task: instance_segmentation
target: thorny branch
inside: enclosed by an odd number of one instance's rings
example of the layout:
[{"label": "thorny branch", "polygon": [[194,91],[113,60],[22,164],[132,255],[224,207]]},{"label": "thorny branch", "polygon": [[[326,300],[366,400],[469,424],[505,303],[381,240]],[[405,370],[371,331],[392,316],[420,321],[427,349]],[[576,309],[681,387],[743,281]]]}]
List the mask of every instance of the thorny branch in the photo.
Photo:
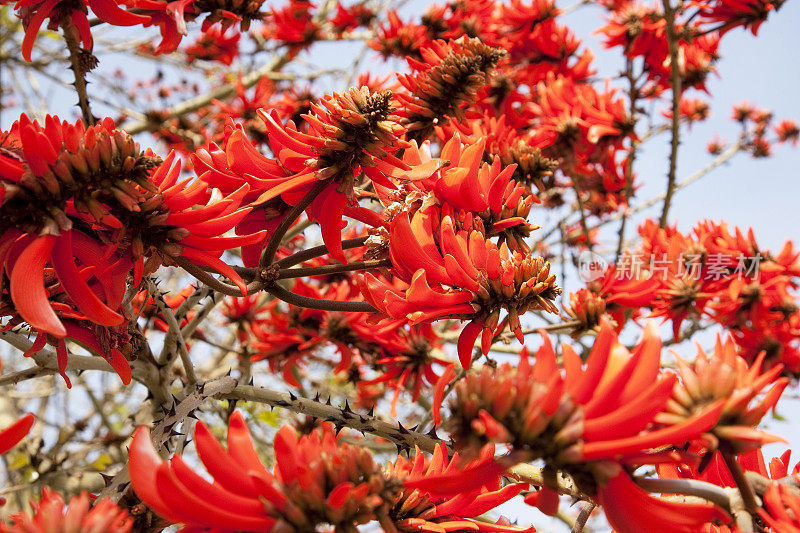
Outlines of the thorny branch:
[{"label": "thorny branch", "polygon": [[668,178],[667,188],[664,199],[664,204],[659,223],[662,228],[666,226],[672,198],[675,190],[678,150],[680,142],[680,101],[682,90],[681,66],[679,62],[678,41],[675,24],[675,13],[671,4],[671,0],[662,0],[665,16],[667,39],[669,50],[672,100],[671,135]]}]

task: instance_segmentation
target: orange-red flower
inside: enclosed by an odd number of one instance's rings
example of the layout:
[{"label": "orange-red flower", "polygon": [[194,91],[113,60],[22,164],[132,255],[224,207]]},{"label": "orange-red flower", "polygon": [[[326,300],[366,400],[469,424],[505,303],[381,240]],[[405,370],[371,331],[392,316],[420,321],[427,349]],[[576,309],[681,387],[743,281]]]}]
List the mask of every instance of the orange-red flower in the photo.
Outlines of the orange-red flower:
[{"label": "orange-red flower", "polygon": [[369,41],[369,46],[381,53],[384,58],[388,58],[392,56],[421,58],[420,51],[422,47],[428,40],[426,29],[424,26],[403,22],[399,17],[396,11],[390,11],[387,16],[387,23],[381,26],[375,39]]},{"label": "orange-red flower", "polygon": [[555,275],[550,274],[550,264],[539,257],[510,251],[506,243],[498,246],[477,229],[458,229],[450,216],[441,217],[437,208],[433,206],[424,210],[417,210],[411,217],[404,211],[392,218],[389,235],[389,255],[392,261],[392,274],[397,277],[393,283],[366,272],[359,280],[362,293],[369,302],[392,318],[404,318],[415,324],[452,316],[472,321],[464,329],[459,340],[459,354],[463,368],[470,366],[472,344],[483,331],[483,351],[487,354],[492,337],[497,333],[501,310],[508,311],[500,330],[507,324],[521,338],[520,315],[531,309],[558,312],[551,301],[562,292],[555,284]]},{"label": "orange-red flower", "polygon": [[[481,460],[462,465],[457,452],[449,459],[447,447],[440,442],[429,461],[417,447],[414,458],[407,460],[401,456],[387,468],[387,474],[404,481],[405,488],[397,492],[387,514],[394,522],[394,526],[400,531],[424,531],[431,532],[454,531],[488,531],[502,533],[522,532],[533,533],[533,527],[526,528],[516,527],[501,521],[496,524],[467,519],[482,514],[511,499],[527,487],[525,483],[513,483],[501,487],[498,469],[490,464],[494,450],[494,446],[487,446]],[[452,495],[448,489],[440,484],[440,480],[456,470],[470,475],[469,485],[463,485],[457,495]]]},{"label": "orange-red flower", "polygon": [[[299,132],[292,121],[283,126],[276,112],[259,111],[259,115],[266,125],[270,147],[278,160],[266,158],[248,141],[241,128],[233,128],[227,137],[224,152],[213,145],[213,152],[199,152],[194,160],[202,179],[216,187],[228,188],[246,183],[260,194],[250,205],[255,207],[278,198],[286,205],[295,206],[316,187],[317,193],[306,209],[310,218],[320,223],[323,240],[334,258],[346,263],[341,244],[342,217],[346,215],[371,225],[381,225],[382,221],[375,212],[358,206],[354,194],[356,177],[363,173],[374,182],[393,189],[390,177],[414,178],[414,170],[390,153],[408,145],[398,137],[403,131],[392,115],[391,93],[372,94],[366,87],[322,98],[322,107],[312,103],[313,114],[304,115],[309,124],[309,133]],[[283,218],[281,213],[266,220],[267,233],[272,231]],[[427,168],[435,169],[435,161],[418,171],[424,173]]]},{"label": "orange-red flower", "polygon": [[[532,231],[539,228],[526,221],[533,203],[539,203],[539,199],[528,188],[512,179],[517,168],[516,164],[502,165],[500,158],[494,157],[490,165],[484,161],[487,145],[487,137],[479,137],[464,145],[458,132],[443,144],[440,160],[440,167],[421,179],[401,184],[399,190],[386,188],[376,184],[375,188],[390,217],[394,217],[398,210],[408,210],[410,215],[418,208],[423,209],[434,202],[440,204],[442,212],[450,215],[459,228],[468,229],[481,223],[484,233],[490,238],[499,236],[498,245],[505,242],[512,251],[529,252],[529,247],[526,241]],[[427,142],[418,148],[412,140],[412,146],[406,149],[403,155],[403,162],[414,168],[423,168],[431,163],[430,148]]]},{"label": "orange-red flower", "polygon": [[759,516],[771,529],[769,530],[779,533],[795,533],[800,532],[800,497],[795,490],[776,482],[771,483],[764,496],[764,508],[759,510]]},{"label": "orange-red flower", "polygon": [[0,523],[0,533],[128,533],[133,531],[133,519],[126,510],[120,508],[110,499],[104,499],[92,505],[90,496],[85,492],[73,497],[66,503],[64,497],[44,486],[40,502],[30,502],[33,509],[32,514],[21,512],[11,516],[11,524]]},{"label": "orange-red flower", "polygon": [[251,21],[264,19],[264,13],[260,12],[264,0],[251,0],[240,2],[231,2],[227,0],[210,0],[206,1],[186,0],[125,0],[124,4],[142,11],[148,18],[145,27],[155,25],[159,27],[161,35],[161,41],[154,51],[155,54],[170,53],[177,49],[184,35],[188,34],[187,21],[191,21],[207,13],[200,30],[205,33],[213,24],[220,22],[224,29],[237,22],[242,31],[248,31]]},{"label": "orange-red flower", "polygon": [[[43,126],[23,115],[4,138],[5,145],[0,155],[0,266],[9,278],[1,310],[12,317],[12,324],[25,319],[38,333],[33,352],[45,346],[48,334],[57,339],[70,338],[108,359],[126,383],[131,377],[125,355],[127,313],[120,308],[127,286],[127,275],[132,271],[134,284],[163,264],[180,263],[197,275],[200,264],[227,275],[246,293],[244,282],[219,256],[227,249],[260,241],[265,232],[233,237],[221,237],[251,211],[240,206],[249,188],[245,185],[225,196],[218,190],[210,190],[204,181],[180,180],[180,169],[173,152],[163,164],[149,152],[140,152],[137,144],[108,118],[87,129],[80,121],[73,125],[48,116]],[[67,355],[62,339],[56,343],[62,375]]]},{"label": "orange-red flower", "polygon": [[721,35],[737,27],[749,28],[752,34],[756,36],[760,26],[766,19],[771,11],[778,8],[783,4],[783,0],[769,2],[764,0],[695,0],[690,4],[700,9],[702,20],[707,23],[724,23],[718,28]]},{"label": "orange-red flower", "polygon": [[[178,455],[165,462],[154,451],[146,425],[136,430],[131,446],[128,466],[133,487],[139,497],[160,516],[174,523],[182,523],[190,529],[211,528],[221,532],[302,530],[313,531],[324,524],[340,528],[350,528],[377,520],[388,530],[441,532],[466,528],[477,531],[513,532],[533,530],[477,522],[467,519],[492,509],[516,495],[526,485],[516,484],[501,488],[498,469],[492,466],[493,475],[485,474],[467,493],[470,497],[443,497],[410,487],[417,481],[459,468],[455,457],[449,461],[443,444],[429,463],[419,451],[412,464],[402,460],[387,469],[380,468],[366,449],[340,442],[329,425],[298,438],[293,427],[284,426],[275,437],[275,474],[270,473],[260,460],[241,414],[235,411],[229,421],[227,451],[214,437],[202,420],[196,424],[194,439],[200,459],[213,479],[213,484],[198,474]],[[483,464],[491,463],[492,450],[488,449]]]},{"label": "orange-red flower", "polygon": [[230,66],[233,61],[239,54],[239,48],[238,46],[241,35],[237,30],[227,36],[227,28],[224,28],[219,25],[213,25],[206,31],[201,34],[191,45],[186,48],[187,62],[191,63],[197,60],[218,61],[225,65]]},{"label": "orange-red flower", "polygon": [[315,20],[311,10],[317,6],[308,0],[290,0],[285,6],[279,9],[271,9],[271,16],[261,30],[264,38],[277,40],[288,46],[292,57],[322,37],[322,32],[319,23]]},{"label": "orange-red flower", "polygon": [[27,61],[31,61],[31,53],[35,39],[42,25],[46,19],[50,18],[49,29],[55,30],[60,26],[67,24],[65,31],[73,32],[81,41],[86,50],[91,51],[93,43],[87,13],[87,6],[100,19],[107,23],[117,26],[130,26],[148,23],[149,17],[136,14],[121,9],[116,0],[81,0],[76,2],[60,0],[18,0],[14,7],[23,21],[25,33],[21,49],[23,58]]},{"label": "orange-red flower", "polygon": [[614,529],[620,533],[636,533],[642,530],[643,524],[647,524],[655,531],[667,531],[677,533],[695,533],[702,530],[704,525],[721,521],[726,522],[730,520],[725,513],[712,503],[694,500],[677,501],[658,497],[648,493],[636,485],[626,472],[620,472],[609,480],[598,493],[598,502],[603,508],[607,519]]},{"label": "orange-red flower", "polygon": [[[474,451],[487,442],[508,443],[513,451],[523,453],[526,460],[541,459],[549,469],[568,472],[581,491],[592,495],[619,471],[618,462],[630,461],[637,465],[661,460],[663,446],[679,446],[698,437],[713,426],[719,418],[724,402],[716,401],[695,412],[692,417],[667,426],[660,424],[657,416],[668,404],[677,380],[675,375],[660,369],[661,342],[653,328],[647,328],[643,338],[631,354],[618,341],[610,323],[604,320],[584,367],[580,356],[567,344],[562,345],[562,365],[557,364],[554,350],[546,336],[531,366],[524,350],[516,367],[506,362],[495,369],[486,366],[476,373],[469,374],[455,386],[455,396],[450,404],[451,414],[445,427],[450,430],[456,446]],[[434,419],[439,420],[437,405]]]},{"label": "orange-red flower", "polygon": [[488,83],[491,73],[505,53],[502,49],[489,47],[477,38],[456,40],[448,42],[438,40],[420,50],[422,61],[407,58],[410,64],[417,72],[413,75],[398,75],[398,79],[409,93],[398,93],[397,97],[402,105],[400,111],[403,115],[408,139],[420,143],[432,134],[436,124],[447,122],[450,117],[462,119],[464,112],[463,108],[474,100],[475,94],[482,86]]},{"label": "orange-red flower", "polygon": [[9,426],[0,430],[0,455],[4,454],[19,443],[28,433],[32,427],[35,421],[34,415],[29,413],[20,418]]},{"label": "orange-red flower", "polygon": [[[770,409],[774,408],[789,381],[786,377],[778,378],[784,366],[778,364],[762,374],[761,369],[766,353],[762,352],[749,368],[745,360],[738,356],[736,347],[731,339],[723,344],[718,337],[713,352],[710,356],[699,350],[692,366],[676,355],[678,370],[681,381],[675,387],[672,400],[656,418],[660,422],[668,424],[679,423],[710,405],[721,401],[725,402],[719,419],[710,432],[728,452],[736,454],[747,452],[771,442],[779,442],[783,439],[755,428]],[[763,392],[763,396],[757,402],[755,398]]]}]

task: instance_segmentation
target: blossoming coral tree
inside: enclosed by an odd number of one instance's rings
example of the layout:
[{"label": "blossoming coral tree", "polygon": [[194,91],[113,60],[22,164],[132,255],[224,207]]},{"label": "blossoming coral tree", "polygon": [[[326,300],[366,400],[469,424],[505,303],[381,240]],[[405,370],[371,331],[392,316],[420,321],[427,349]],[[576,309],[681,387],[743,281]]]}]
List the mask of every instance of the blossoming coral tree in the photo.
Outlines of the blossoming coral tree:
[{"label": "blossoming coral tree", "polygon": [[[682,182],[678,151],[691,126],[707,119],[715,103],[710,81],[732,35],[766,32],[785,0],[585,1],[566,7],[549,0],[461,0],[401,15],[398,2],[287,0],[1,0],[0,5],[0,304],[2,355],[0,414],[0,532],[388,532],[547,531],[556,515],[572,532],[609,527],[618,532],[800,532],[800,477],[787,452],[766,460],[785,439],[768,425],[800,370],[800,253],[791,241],[776,251],[766,248],[760,231],[705,219],[678,227],[673,203],[693,199],[682,189],[740,153],[763,159],[800,137],[796,121],[744,103],[733,108],[734,143],[708,139],[709,160]],[[565,12],[592,9],[595,33],[623,73],[603,72],[589,47],[565,24]],[[669,149],[664,175],[636,173],[649,144]]]}]

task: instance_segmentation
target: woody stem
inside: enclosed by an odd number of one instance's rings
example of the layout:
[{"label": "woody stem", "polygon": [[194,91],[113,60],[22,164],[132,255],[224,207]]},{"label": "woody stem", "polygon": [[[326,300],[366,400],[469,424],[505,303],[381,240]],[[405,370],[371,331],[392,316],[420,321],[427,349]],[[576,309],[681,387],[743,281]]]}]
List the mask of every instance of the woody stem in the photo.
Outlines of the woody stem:
[{"label": "woody stem", "polygon": [[359,301],[342,301],[318,299],[296,294],[276,284],[271,284],[264,289],[277,298],[293,305],[304,308],[330,311],[351,312],[366,312],[370,313],[378,311],[372,305],[367,302]]},{"label": "woody stem", "polygon": [[725,446],[720,446],[720,453],[733,479],[741,494],[742,499],[746,509],[751,515],[757,515],[759,507],[752,487],[746,478],[740,464],[736,460],[735,454]]},{"label": "woody stem", "polygon": [[371,260],[353,262],[345,265],[337,264],[314,267],[289,268],[280,270],[277,275],[277,279],[283,279],[334,274],[348,272],[373,269],[375,268],[391,266],[391,261],[387,259]]},{"label": "woody stem", "polygon": [[173,258],[176,264],[198,280],[217,292],[231,296],[242,296],[241,290],[234,285],[230,285],[219,280],[189,260],[179,256]]},{"label": "woody stem", "polygon": [[286,213],[283,219],[270,238],[266,247],[262,253],[259,264],[261,268],[271,265],[286,233],[295,221],[299,218],[302,213],[319,195],[330,183],[327,179],[316,183],[301,200]]},{"label": "woody stem", "polygon": [[80,107],[82,112],[83,120],[87,126],[92,126],[96,123],[90,108],[90,104],[87,91],[87,84],[85,78],[86,71],[81,61],[81,49],[76,35],[77,31],[71,20],[71,16],[67,14],[63,17],[61,22],[64,36],[69,52],[70,65],[75,77],[74,86],[77,93]]},{"label": "woody stem", "polygon": [[[628,93],[630,109],[629,109],[631,121],[633,124],[632,129],[635,133],[635,126],[637,122],[637,102],[639,94],[637,86],[637,79],[633,71],[634,64],[632,58],[626,58],[626,71],[625,75],[629,83],[629,89]],[[630,149],[625,166],[625,202],[629,207],[633,196],[633,167],[639,142],[634,135],[632,135]],[[624,247],[626,227],[628,218],[627,209],[623,212],[618,237],[618,244],[615,256],[615,262],[618,262]]]},{"label": "woody stem", "polygon": [[592,502],[587,502],[582,508],[574,524],[573,525],[571,533],[581,533],[587,530],[585,528],[587,522],[595,508],[596,508],[596,504]]},{"label": "woody stem", "polygon": [[[314,258],[322,256],[330,252],[326,245],[320,245],[296,253],[280,260],[274,263],[273,267],[280,269],[284,269],[304,262]],[[368,236],[363,236],[342,241],[342,249],[345,250],[364,246]]]},{"label": "woody stem", "polygon": [[586,243],[587,248],[591,249],[592,245],[587,221],[584,209],[584,205],[580,189],[577,183],[574,174],[571,178],[573,188],[576,194],[581,227]]},{"label": "woody stem", "polygon": [[667,189],[659,225],[662,229],[666,226],[668,219],[668,214],[671,204],[671,200],[675,190],[675,186],[680,129],[680,97],[682,90],[682,83],[678,54],[678,39],[675,29],[675,13],[669,0],[662,0],[666,24],[667,39],[669,49],[672,97],[671,138]]}]

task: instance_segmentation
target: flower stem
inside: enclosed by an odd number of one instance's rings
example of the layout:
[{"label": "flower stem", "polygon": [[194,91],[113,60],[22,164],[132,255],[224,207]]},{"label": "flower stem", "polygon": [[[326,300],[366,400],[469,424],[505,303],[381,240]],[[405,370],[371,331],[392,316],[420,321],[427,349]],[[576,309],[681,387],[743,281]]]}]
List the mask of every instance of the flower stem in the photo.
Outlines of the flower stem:
[{"label": "flower stem", "polygon": [[321,192],[330,184],[330,180],[325,180],[317,182],[300,201],[287,212],[280,224],[270,238],[266,247],[263,251],[259,263],[259,267],[263,268],[272,265],[273,261],[286,233],[295,221],[299,218],[302,213]]},{"label": "flower stem", "polygon": [[736,460],[735,454],[724,446],[720,446],[720,453],[732,477],[741,494],[743,502],[747,511],[752,515],[757,515],[759,507],[752,487],[746,478],[740,464]]},{"label": "flower stem", "polygon": [[[284,269],[296,265],[314,258],[322,256],[329,253],[327,246],[321,245],[298,252],[276,262],[272,265],[279,269]],[[347,250],[364,246],[368,236],[364,236],[342,241],[342,246],[343,250]]]},{"label": "flower stem", "polygon": [[381,260],[372,260],[352,262],[346,265],[337,264],[314,267],[289,268],[280,270],[276,279],[283,279],[334,274],[348,272],[372,269],[391,265],[391,261],[386,258]]},{"label": "flower stem", "polygon": [[596,504],[592,502],[587,502],[582,508],[572,528],[571,533],[582,533],[586,531],[585,527],[587,522],[595,508],[596,508]]},{"label": "flower stem", "polygon": [[265,288],[269,293],[279,299],[296,306],[305,308],[330,311],[351,312],[378,312],[369,302],[358,301],[344,301],[326,300],[313,298],[296,294],[276,284],[273,284]]},{"label": "flower stem", "polygon": [[230,296],[242,296],[241,290],[234,285],[230,285],[219,280],[189,260],[179,256],[172,258],[178,265],[198,280],[214,290]]}]

